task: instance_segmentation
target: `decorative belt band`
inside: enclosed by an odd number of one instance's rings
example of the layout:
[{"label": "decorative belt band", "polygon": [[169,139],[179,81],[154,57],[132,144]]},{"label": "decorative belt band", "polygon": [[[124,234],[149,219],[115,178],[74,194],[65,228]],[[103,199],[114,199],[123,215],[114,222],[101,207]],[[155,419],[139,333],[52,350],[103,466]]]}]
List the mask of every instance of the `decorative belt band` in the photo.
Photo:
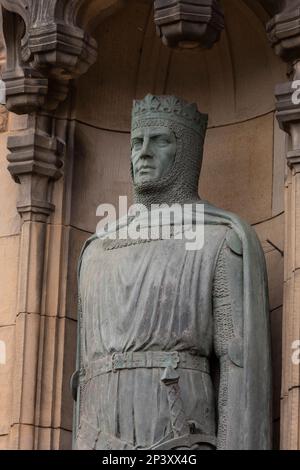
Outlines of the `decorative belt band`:
[{"label": "decorative belt band", "polygon": [[99,359],[90,363],[88,367],[80,369],[79,374],[79,382],[86,382],[97,376],[126,369],[147,368],[166,368],[170,367],[174,369],[178,368],[195,370],[209,374],[209,363],[207,357],[192,355],[186,352],[172,352],[149,351],[145,352],[138,352],[116,353]]}]

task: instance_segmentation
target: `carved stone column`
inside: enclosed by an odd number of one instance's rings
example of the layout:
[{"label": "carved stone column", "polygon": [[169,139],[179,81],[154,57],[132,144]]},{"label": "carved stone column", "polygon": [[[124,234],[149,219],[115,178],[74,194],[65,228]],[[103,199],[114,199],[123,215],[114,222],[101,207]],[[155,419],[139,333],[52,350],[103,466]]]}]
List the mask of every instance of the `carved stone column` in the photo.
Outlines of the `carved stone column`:
[{"label": "carved stone column", "polygon": [[[16,349],[14,371],[14,385],[12,393],[13,406],[12,429],[10,439],[10,448],[29,449],[54,448],[51,427],[55,428],[52,409],[55,398],[55,388],[53,384],[58,346],[56,342],[61,329],[55,312],[51,318],[45,314],[43,304],[46,290],[47,256],[46,244],[50,242],[48,219],[55,209],[51,200],[52,186],[63,174],[63,164],[67,142],[66,125],[56,119],[56,111],[68,95],[70,81],[85,72],[96,59],[97,44],[81,27],[81,8],[94,2],[82,0],[0,0],[3,14],[3,29],[7,50],[7,58],[3,79],[6,85],[7,109],[17,114],[27,115],[27,129],[15,132],[8,137],[8,168],[13,178],[20,186],[18,208],[22,221],[20,240],[18,297],[16,328]],[[50,429],[45,430],[44,423],[46,414]]]},{"label": "carved stone column", "polygon": [[287,170],[285,207],[286,211],[285,262],[284,305],[283,322],[283,365],[281,407],[281,449],[300,449],[300,366],[295,359],[295,350],[293,350],[300,338],[300,106],[295,99],[293,84],[295,80],[300,80],[300,0],[290,0],[285,2],[284,8],[268,24],[267,29],[269,38],[275,51],[288,65],[288,74],[290,81],[278,85],[275,92],[277,103],[277,116],[280,126],[288,135]]}]

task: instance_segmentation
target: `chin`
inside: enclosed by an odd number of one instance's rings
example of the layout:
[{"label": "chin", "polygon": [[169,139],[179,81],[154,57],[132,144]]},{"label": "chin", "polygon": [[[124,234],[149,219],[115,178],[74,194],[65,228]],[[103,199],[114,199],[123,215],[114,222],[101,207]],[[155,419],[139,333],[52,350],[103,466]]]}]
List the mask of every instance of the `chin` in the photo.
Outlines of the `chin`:
[{"label": "chin", "polygon": [[155,181],[156,179],[156,178],[149,176],[143,176],[145,177],[140,177],[138,182],[136,183],[138,184],[151,183]]}]

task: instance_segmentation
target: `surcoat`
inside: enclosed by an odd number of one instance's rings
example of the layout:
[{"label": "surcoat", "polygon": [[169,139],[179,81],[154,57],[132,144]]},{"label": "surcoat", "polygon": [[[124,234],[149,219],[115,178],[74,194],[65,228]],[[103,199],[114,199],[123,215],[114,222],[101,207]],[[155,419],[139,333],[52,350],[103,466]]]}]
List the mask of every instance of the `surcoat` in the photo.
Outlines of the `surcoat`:
[{"label": "surcoat", "polygon": [[[79,337],[76,387],[78,391],[75,409],[74,449],[118,449],[211,448],[250,449],[270,447],[270,375],[268,304],[266,294],[266,275],[263,254],[254,231],[234,215],[208,205],[206,215],[204,246],[201,250],[186,251],[183,240],[158,240],[112,247],[95,236],[86,243],[79,262]],[[178,359],[172,366],[177,374],[177,386],[170,389],[170,376],[166,378],[166,371],[171,371],[161,354]],[[195,436],[186,446],[175,438],[185,435],[186,425],[189,434]],[[116,368],[114,359],[121,359],[122,366]],[[256,335],[256,326],[261,335]]]}]

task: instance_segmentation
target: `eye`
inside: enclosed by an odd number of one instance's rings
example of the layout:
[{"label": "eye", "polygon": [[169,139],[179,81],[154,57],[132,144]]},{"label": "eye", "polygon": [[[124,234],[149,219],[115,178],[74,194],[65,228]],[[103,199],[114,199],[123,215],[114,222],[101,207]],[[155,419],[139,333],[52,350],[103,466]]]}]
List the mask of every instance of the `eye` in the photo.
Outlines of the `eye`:
[{"label": "eye", "polygon": [[167,146],[171,143],[169,138],[164,136],[158,136],[155,140],[156,144],[161,147]]},{"label": "eye", "polygon": [[132,140],[132,150],[137,151],[141,149],[143,144],[143,143],[142,139],[137,139],[139,138]]}]

